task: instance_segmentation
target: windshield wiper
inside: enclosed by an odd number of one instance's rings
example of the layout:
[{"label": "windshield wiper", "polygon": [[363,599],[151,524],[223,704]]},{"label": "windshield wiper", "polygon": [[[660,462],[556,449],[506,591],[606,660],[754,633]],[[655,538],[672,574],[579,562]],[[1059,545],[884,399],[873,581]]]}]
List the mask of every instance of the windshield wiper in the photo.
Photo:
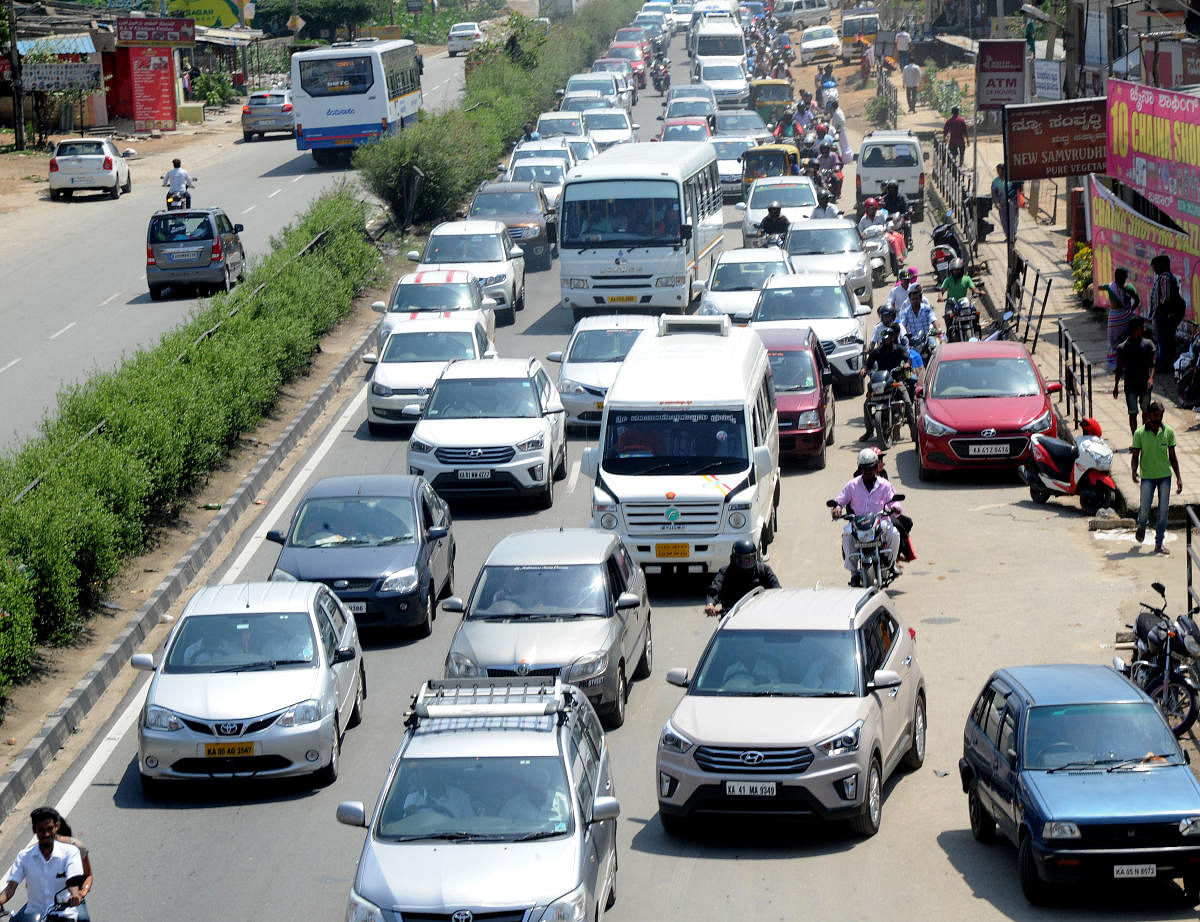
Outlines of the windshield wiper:
[{"label": "windshield wiper", "polygon": [[1053,773],[1074,768],[1094,768],[1098,766],[1098,760],[1086,760],[1072,761],[1056,767],[1045,770],[1049,773]]},{"label": "windshield wiper", "polygon": [[355,544],[364,544],[368,543],[365,539],[354,537],[339,536],[334,538],[318,540],[314,545],[319,548]]},{"label": "windshield wiper", "polygon": [[1148,753],[1147,755],[1140,757],[1121,760],[1112,765],[1107,768],[1108,773],[1118,770],[1122,770],[1137,766],[1159,763],[1168,759],[1176,757],[1176,753]]},{"label": "windshield wiper", "polygon": [[541,830],[525,834],[517,837],[512,841],[529,841],[548,838],[563,835],[565,831],[556,832],[556,831]]},{"label": "windshield wiper", "polygon": [[683,475],[700,475],[708,472],[714,469],[719,468],[730,462],[740,462],[742,459],[734,458],[725,458],[703,465],[699,469],[685,471]]},{"label": "windshield wiper", "polygon": [[412,534],[403,534],[384,537],[378,542],[378,546],[390,545],[397,543],[407,542],[412,540]]},{"label": "windshield wiper", "polygon": [[442,832],[440,833],[414,834],[388,837],[389,841],[403,842],[407,841],[430,840],[437,840],[460,841],[488,837],[465,832]]},{"label": "windshield wiper", "polygon": [[214,670],[217,673],[224,673],[262,669],[275,669],[279,661],[273,660],[261,660],[243,664],[237,664]]}]

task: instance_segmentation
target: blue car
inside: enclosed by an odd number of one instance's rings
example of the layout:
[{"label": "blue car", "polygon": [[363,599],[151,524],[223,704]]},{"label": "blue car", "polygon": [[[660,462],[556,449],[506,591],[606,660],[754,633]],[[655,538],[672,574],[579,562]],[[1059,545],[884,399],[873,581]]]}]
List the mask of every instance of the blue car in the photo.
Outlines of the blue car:
[{"label": "blue car", "polygon": [[1043,902],[1051,882],[1079,882],[1154,878],[1181,879],[1192,906],[1200,900],[1200,786],[1170,729],[1149,697],[1112,669],[1097,665],[1045,665],[1001,669],[993,674],[976,701],[966,722],[960,772],[974,838],[988,844],[999,834],[1017,846],[1022,891],[1031,903]]}]

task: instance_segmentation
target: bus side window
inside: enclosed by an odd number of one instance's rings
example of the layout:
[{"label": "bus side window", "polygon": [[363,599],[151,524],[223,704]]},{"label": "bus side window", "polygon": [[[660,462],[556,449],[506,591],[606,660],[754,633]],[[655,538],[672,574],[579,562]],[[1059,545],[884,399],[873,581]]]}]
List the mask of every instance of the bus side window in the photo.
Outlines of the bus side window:
[{"label": "bus side window", "polygon": [[685,182],[685,212],[684,223],[694,224],[698,213],[696,209],[697,190],[694,178]]},{"label": "bus side window", "polygon": [[723,194],[721,190],[718,168],[716,162],[709,164],[707,169],[710,184],[713,189],[712,206],[711,214],[721,215],[723,206]]}]

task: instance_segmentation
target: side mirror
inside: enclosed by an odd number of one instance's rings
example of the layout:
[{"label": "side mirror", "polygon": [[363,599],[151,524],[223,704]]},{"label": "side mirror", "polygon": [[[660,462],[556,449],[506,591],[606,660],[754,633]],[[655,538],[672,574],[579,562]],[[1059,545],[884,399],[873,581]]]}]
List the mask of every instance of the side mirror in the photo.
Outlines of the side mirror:
[{"label": "side mirror", "polygon": [[1153,589],[1161,596],[1165,599],[1165,586],[1160,582],[1156,581],[1151,584],[1151,588]]},{"label": "side mirror", "polygon": [[233,228],[235,233],[241,233],[244,229],[244,225],[239,223],[238,224],[234,224]]},{"label": "side mirror", "polygon": [[565,94],[565,89],[557,89],[555,92],[556,97],[561,99]]},{"label": "side mirror", "polygon": [[871,308],[867,305],[859,302],[856,307],[854,313],[856,317],[865,316],[871,314]]},{"label": "side mirror", "polygon": [[640,607],[641,603],[641,599],[636,593],[628,592],[622,592],[619,596],[616,602],[616,610],[623,611],[634,609]]},{"label": "side mirror", "polygon": [[1057,394],[1062,392],[1063,387],[1061,381],[1053,381],[1047,383],[1046,389],[1048,394]]},{"label": "side mirror", "polygon": [[896,688],[902,684],[902,680],[898,673],[888,670],[877,670],[874,674],[872,681],[869,684],[869,688],[876,691],[885,689]]},{"label": "side mirror", "polygon": [[419,418],[421,415],[421,406],[418,404],[410,404],[404,406],[401,411],[403,416],[410,418]]},{"label": "side mirror", "polygon": [[1010,768],[1015,769],[1017,765],[1017,753],[1015,749],[1011,748],[1007,749],[1005,754],[1007,762]]},{"label": "side mirror", "polygon": [[484,309],[494,309],[498,306],[498,302],[494,299],[489,297],[484,297],[481,302]]},{"label": "side mirror", "polygon": [[593,802],[591,813],[590,822],[594,823],[617,819],[620,814],[619,802],[615,797],[605,796],[597,796]]},{"label": "side mirror", "polygon": [[688,240],[692,239],[692,226],[689,224],[682,224],[680,228],[680,238],[683,240]]},{"label": "side mirror", "polygon": [[518,246],[513,246],[508,252],[510,259],[524,258],[524,251]]},{"label": "side mirror", "polygon": [[746,325],[750,323],[752,316],[752,312],[748,311],[743,311],[739,312],[735,312],[733,316],[734,322],[739,325]]},{"label": "side mirror", "polygon": [[631,127],[634,132],[639,131],[641,127],[639,123],[633,123]]},{"label": "side mirror", "polygon": [[414,262],[418,262],[420,258],[420,253],[416,250],[411,250],[407,252],[406,257],[409,261]]},{"label": "side mirror", "polygon": [[925,393],[925,389],[922,385],[918,385],[915,389],[915,396],[918,398],[923,398]]},{"label": "side mirror", "polygon": [[445,526],[433,526],[427,530],[427,536],[429,540],[438,540],[446,538],[449,533],[449,529]]},{"label": "side mirror", "polygon": [[581,472],[586,476],[593,479],[597,479],[599,468],[599,449],[593,445],[584,449],[581,456],[580,465]]},{"label": "side mirror", "polygon": [[692,289],[694,296],[699,296],[706,292],[707,288],[707,282],[703,280],[697,280],[692,284]]},{"label": "side mirror", "polygon": [[286,543],[286,536],[281,530],[269,530],[265,536],[266,540],[282,545]]},{"label": "side mirror", "polygon": [[759,446],[754,449],[754,466],[757,477],[764,478],[768,476],[774,468],[774,464],[770,450],[767,446]]},{"label": "side mirror", "polygon": [[154,671],[155,665],[151,654],[140,653],[142,654],[135,654],[131,657],[130,662],[131,667],[140,671]]},{"label": "side mirror", "polygon": [[122,159],[130,159],[138,157],[136,150],[132,148],[125,148],[121,153]]},{"label": "side mirror", "polygon": [[364,364],[373,365],[378,364],[378,354],[369,352],[364,354],[361,359]]},{"label": "side mirror", "polygon": [[905,501],[906,495],[902,493],[897,493],[893,496],[894,501],[900,502]]},{"label": "side mirror", "polygon": [[441,604],[443,612],[460,613],[465,612],[465,606],[461,597],[451,596],[443,600]]},{"label": "side mirror", "polygon": [[676,667],[668,670],[666,677],[668,684],[680,687],[687,688],[689,684],[689,672],[687,668],[680,667]]},{"label": "side mirror", "polygon": [[347,801],[339,803],[336,809],[336,817],[338,822],[352,827],[367,827],[364,804],[360,802]]},{"label": "side mirror", "polygon": [[657,118],[658,121],[664,121],[664,116],[662,115],[658,115]]},{"label": "side mirror", "polygon": [[829,508],[835,508],[837,505],[837,501],[834,499],[827,499],[825,505]]},{"label": "side mirror", "polygon": [[485,350],[482,356],[485,359],[494,359],[498,358],[498,352],[494,347],[489,349]]},{"label": "side mirror", "polygon": [[460,209],[455,212],[455,217],[459,219],[463,219],[466,217],[466,213],[464,210]]},{"label": "side mirror", "polygon": [[334,665],[353,661],[356,657],[356,653],[352,647],[340,647],[335,649],[332,661],[333,666]]},{"label": "side mirror", "polygon": [[563,359],[563,355],[562,351],[554,351],[546,355],[548,361],[556,363],[561,363]]},{"label": "side mirror", "polygon": [[747,203],[738,201],[734,206],[735,210],[743,212],[747,210]]},{"label": "side mirror", "polygon": [[387,311],[387,306],[385,302],[381,301],[374,301],[371,305],[372,310],[379,313],[383,313]]}]

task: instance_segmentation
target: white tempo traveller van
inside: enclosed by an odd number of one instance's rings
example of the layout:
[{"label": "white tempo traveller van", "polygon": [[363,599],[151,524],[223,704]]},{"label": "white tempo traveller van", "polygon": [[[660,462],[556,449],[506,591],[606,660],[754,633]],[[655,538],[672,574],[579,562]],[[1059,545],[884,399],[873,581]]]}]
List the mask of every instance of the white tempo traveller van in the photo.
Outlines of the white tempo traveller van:
[{"label": "white tempo traveller van", "polygon": [[733,326],[727,316],[661,316],[657,331],[646,330],[629,351],[605,399],[598,445],[584,450],[581,471],[594,479],[592,525],[618,533],[646,573],[714,571],[727,563],[734,541],[747,536],[764,547],[774,539],[779,491],[778,426],[772,378],[766,351],[756,331]]}]

